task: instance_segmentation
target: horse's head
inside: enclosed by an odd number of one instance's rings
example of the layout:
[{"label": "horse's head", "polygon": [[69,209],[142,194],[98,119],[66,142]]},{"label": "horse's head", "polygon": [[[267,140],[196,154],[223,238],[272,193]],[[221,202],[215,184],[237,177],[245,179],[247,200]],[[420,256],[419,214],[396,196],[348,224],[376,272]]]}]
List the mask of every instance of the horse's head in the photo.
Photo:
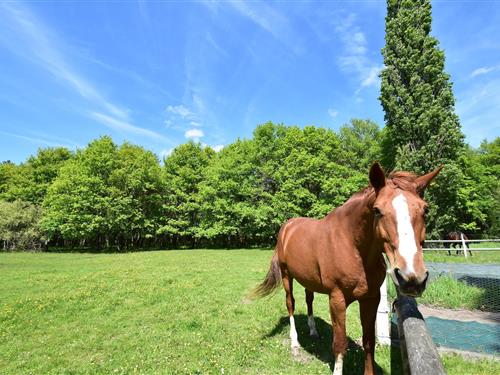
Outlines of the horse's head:
[{"label": "horse's head", "polygon": [[442,166],[430,173],[419,177],[407,172],[395,172],[386,179],[383,171],[379,164],[375,162],[369,172],[370,183],[375,192],[375,200],[372,206],[375,235],[383,244],[384,251],[389,259],[392,277],[399,290],[402,294],[415,297],[420,296],[425,289],[429,274],[424,263],[422,247],[425,237],[425,216],[427,209],[427,204],[422,198],[425,189],[434,177],[438,174]]}]

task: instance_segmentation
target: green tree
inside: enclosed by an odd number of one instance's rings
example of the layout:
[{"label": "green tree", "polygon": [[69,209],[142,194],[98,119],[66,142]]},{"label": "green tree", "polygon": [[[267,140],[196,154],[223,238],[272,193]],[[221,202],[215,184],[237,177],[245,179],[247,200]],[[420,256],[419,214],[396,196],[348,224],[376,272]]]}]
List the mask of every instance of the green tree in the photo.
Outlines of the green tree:
[{"label": "green tree", "polygon": [[154,242],[161,220],[162,214],[161,210],[164,193],[164,187],[162,179],[162,171],[158,159],[155,154],[139,146],[125,143],[118,148],[116,155],[116,166],[110,175],[108,184],[112,193],[112,204],[110,208],[112,221],[111,233],[113,234],[115,246],[121,248],[131,246],[141,247],[146,244]]},{"label": "green tree", "polygon": [[43,204],[44,210],[41,226],[48,235],[49,239],[55,239],[60,235],[64,240],[83,245],[89,244],[100,247],[104,244],[109,245],[109,235],[113,226],[112,218],[113,208],[112,191],[109,181],[112,171],[117,168],[117,147],[109,137],[103,137],[92,142],[84,149],[77,152],[76,157],[65,164],[61,169],[59,175],[49,188]]},{"label": "green tree", "polygon": [[44,239],[43,235],[39,227],[40,209],[29,202],[25,202],[17,200],[12,202],[0,201],[0,240],[3,250],[39,250],[42,246]]},{"label": "green tree", "polygon": [[496,137],[492,142],[483,141],[478,151],[480,164],[483,168],[483,173],[481,177],[481,182],[485,192],[482,198],[488,201],[486,210],[484,210],[486,214],[485,227],[485,231],[490,237],[498,238],[500,231],[500,137]]},{"label": "green tree", "polygon": [[199,229],[200,215],[201,206],[202,202],[199,195],[199,184],[204,180],[206,169],[215,152],[209,147],[204,147],[199,143],[191,142],[176,147],[169,156],[164,160],[163,177],[165,188],[165,193],[163,201],[163,215],[162,224],[158,231],[159,234],[165,235],[170,239],[175,247],[179,242],[190,242],[193,246]]},{"label": "green tree", "polygon": [[385,114],[386,129],[383,144],[383,163],[389,169],[393,168],[407,170],[417,173],[427,172],[442,164],[446,165],[433,187],[428,191],[427,198],[432,204],[428,222],[432,236],[439,236],[445,231],[455,228],[460,225],[459,218],[464,216],[459,203],[459,187],[463,177],[462,170],[457,163],[464,150],[463,135],[460,129],[459,119],[454,111],[454,99],[450,78],[444,71],[445,56],[443,51],[439,49],[437,40],[430,35],[432,18],[430,0],[387,0],[386,44],[382,51],[385,67],[381,74],[382,81],[380,98]]},{"label": "green tree", "polygon": [[457,160],[463,148],[463,139],[458,118],[454,111],[454,98],[449,75],[444,72],[445,57],[443,51],[439,49],[437,40],[430,35],[432,18],[430,0],[387,0],[386,44],[382,51],[385,67],[381,74],[382,81],[380,98],[384,111],[389,143],[385,155],[386,168],[394,168],[411,169],[415,172],[422,173],[431,170],[438,164]]},{"label": "green tree", "polygon": [[115,145],[110,137],[105,136],[92,142],[83,150],[77,152],[76,157],[65,164],[62,168],[59,175],[50,187],[43,203],[44,211],[41,225],[51,239],[59,236],[73,244],[111,247],[116,246],[119,250],[130,246],[141,246],[145,240],[154,239],[157,230],[160,213],[162,191],[161,171],[157,157],[151,152],[126,143],[119,147]]},{"label": "green tree", "polygon": [[14,180],[17,173],[18,166],[10,161],[5,161],[0,164],[0,199],[8,200],[7,199],[10,194],[9,192],[14,184]]},{"label": "green tree", "polygon": [[200,184],[200,198],[202,203],[201,212],[201,219],[198,236],[208,239],[213,243],[223,244],[229,246],[247,244],[260,231],[264,230],[267,223],[266,219],[260,218],[261,211],[257,209],[261,191],[258,180],[257,169],[254,163],[255,157],[255,143],[251,140],[238,140],[221,150],[207,168],[205,180]]},{"label": "green tree", "polygon": [[[65,148],[61,147],[49,148],[39,149],[35,156],[30,156],[27,161],[18,166],[9,165],[9,163],[3,164],[4,173],[10,170],[10,175],[4,187],[0,187],[0,193],[2,198],[11,201],[18,199],[40,205],[45,197],[48,188],[57,176],[59,171],[66,161],[73,157],[72,152]],[[2,180],[0,175],[0,181]]]},{"label": "green tree", "polygon": [[369,169],[373,162],[381,159],[381,141],[382,133],[378,125],[374,122],[370,120],[353,119],[347,124],[342,126],[339,131],[340,144],[346,159],[339,162],[345,166],[357,171],[364,171]]}]

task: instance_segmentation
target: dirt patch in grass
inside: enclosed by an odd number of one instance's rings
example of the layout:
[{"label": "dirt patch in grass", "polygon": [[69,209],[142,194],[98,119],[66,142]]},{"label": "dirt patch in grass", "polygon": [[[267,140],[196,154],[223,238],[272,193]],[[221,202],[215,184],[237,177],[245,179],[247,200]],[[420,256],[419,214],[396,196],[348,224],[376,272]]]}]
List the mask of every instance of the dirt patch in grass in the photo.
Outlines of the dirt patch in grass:
[{"label": "dirt patch in grass", "polygon": [[424,305],[419,305],[419,310],[425,318],[429,316],[438,317],[444,319],[463,321],[473,321],[481,323],[492,323],[496,324],[500,323],[500,313],[494,312],[486,312],[474,310],[454,309],[446,309],[436,308]]}]

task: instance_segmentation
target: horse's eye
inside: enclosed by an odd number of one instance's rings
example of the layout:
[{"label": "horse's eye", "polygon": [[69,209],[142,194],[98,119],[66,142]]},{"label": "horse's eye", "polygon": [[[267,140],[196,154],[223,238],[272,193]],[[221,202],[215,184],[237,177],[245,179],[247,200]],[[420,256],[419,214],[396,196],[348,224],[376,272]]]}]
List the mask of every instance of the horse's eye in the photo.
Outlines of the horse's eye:
[{"label": "horse's eye", "polygon": [[382,215],[382,213],[378,207],[374,207],[373,210],[375,217],[380,218]]}]

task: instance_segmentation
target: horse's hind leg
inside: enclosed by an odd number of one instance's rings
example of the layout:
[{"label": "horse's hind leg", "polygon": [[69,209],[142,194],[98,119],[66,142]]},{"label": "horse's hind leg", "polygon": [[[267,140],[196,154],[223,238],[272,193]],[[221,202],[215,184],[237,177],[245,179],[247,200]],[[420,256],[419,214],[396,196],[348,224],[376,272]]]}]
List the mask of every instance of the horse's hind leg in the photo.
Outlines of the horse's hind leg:
[{"label": "horse's hind leg", "polygon": [[289,313],[290,329],[291,348],[293,355],[297,353],[299,346],[298,337],[297,333],[293,314],[294,314],[295,301],[293,297],[293,278],[287,275],[287,273],[282,270],[283,278],[282,277],[283,286],[285,290],[286,294],[286,305]]},{"label": "horse's hind leg", "polygon": [[311,291],[307,289],[305,289],[307,308],[308,320],[308,324],[310,331],[310,336],[315,339],[318,339],[319,337],[316,327],[313,314],[313,308],[314,292]]}]

